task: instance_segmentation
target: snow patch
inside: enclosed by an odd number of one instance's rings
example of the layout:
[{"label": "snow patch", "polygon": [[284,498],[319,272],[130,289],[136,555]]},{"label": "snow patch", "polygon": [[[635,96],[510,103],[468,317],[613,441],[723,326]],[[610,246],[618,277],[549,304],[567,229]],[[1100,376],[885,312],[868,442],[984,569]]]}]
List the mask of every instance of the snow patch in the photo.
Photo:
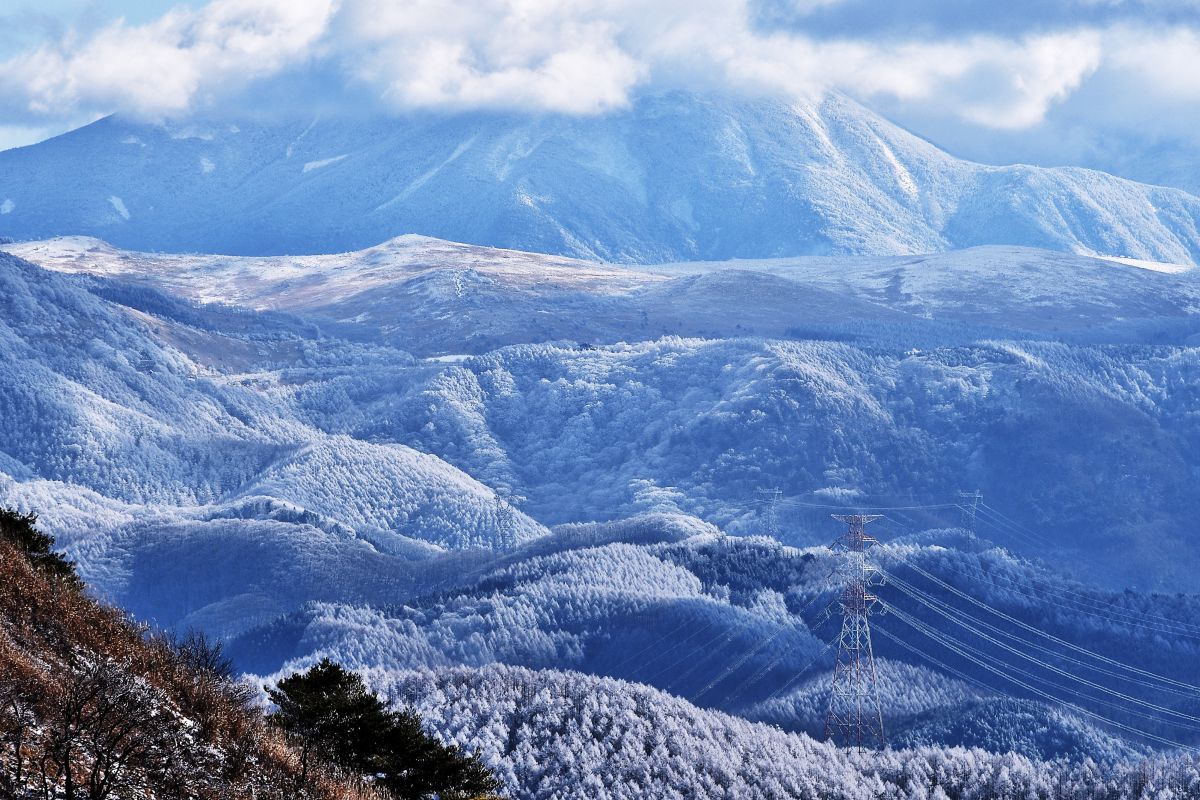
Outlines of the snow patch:
[{"label": "snow patch", "polygon": [[170,138],[174,140],[188,140],[193,139],[203,141],[211,141],[215,138],[212,132],[194,125],[190,125],[183,128],[170,131]]},{"label": "snow patch", "polygon": [[899,188],[911,199],[916,199],[919,194],[918,186],[912,175],[898,158],[890,146],[881,138],[877,136],[876,141],[885,159],[893,171]]},{"label": "snow patch", "polygon": [[416,178],[401,192],[384,203],[376,207],[376,211],[382,210],[410,196],[446,167],[458,159],[472,146],[476,137],[471,138],[459,144],[456,148],[445,160]]},{"label": "snow patch", "polygon": [[337,156],[325,159],[307,162],[303,166],[302,172],[306,173],[312,170],[319,169],[336,163],[346,158],[348,154],[343,154]]},{"label": "snow patch", "polygon": [[1135,267],[1147,270],[1171,274],[1177,274],[1187,272],[1194,269],[1193,265],[1170,263],[1124,257],[1103,255],[1096,257],[1102,260]]},{"label": "snow patch", "polygon": [[123,219],[127,221],[131,218],[130,213],[121,198],[115,195],[109,196],[109,202]]},{"label": "snow patch", "polygon": [[292,158],[296,146],[313,128],[317,123],[320,117],[315,117],[304,130],[294,139],[288,144],[285,151],[285,155],[288,159]]}]

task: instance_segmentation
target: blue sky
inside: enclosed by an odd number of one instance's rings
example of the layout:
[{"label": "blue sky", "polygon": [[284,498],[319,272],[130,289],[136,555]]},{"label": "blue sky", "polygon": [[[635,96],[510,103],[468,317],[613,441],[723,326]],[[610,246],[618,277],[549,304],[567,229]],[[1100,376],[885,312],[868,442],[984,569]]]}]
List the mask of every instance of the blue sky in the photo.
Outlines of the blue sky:
[{"label": "blue sky", "polygon": [[413,107],[517,107],[586,115],[621,109],[641,92],[675,87],[807,97],[829,90],[843,91],[958,154],[988,161],[1112,165],[1143,159],[1144,152],[1200,151],[1200,0],[738,0],[359,0],[198,0],[186,5],[163,0],[41,0],[0,0],[0,147],[28,143],[115,111],[151,119],[295,107],[298,96],[321,106],[392,113]]}]

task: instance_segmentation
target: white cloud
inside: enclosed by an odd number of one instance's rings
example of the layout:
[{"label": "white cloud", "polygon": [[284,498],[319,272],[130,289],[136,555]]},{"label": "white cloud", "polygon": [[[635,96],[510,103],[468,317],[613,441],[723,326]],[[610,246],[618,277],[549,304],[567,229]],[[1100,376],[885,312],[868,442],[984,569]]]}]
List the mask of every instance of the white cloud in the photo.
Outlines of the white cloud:
[{"label": "white cloud", "polygon": [[1172,101],[1200,101],[1200,32],[1190,28],[1175,28],[1163,30],[1148,30],[1141,28],[1122,26],[1109,32],[1110,65],[1114,70],[1127,73],[1143,86],[1145,91]]},{"label": "white cloud", "polygon": [[[146,115],[172,115],[229,100],[232,92],[271,78],[312,69],[361,98],[364,92],[389,109],[423,106],[478,107],[514,106],[586,114],[622,107],[640,88],[719,86],[802,95],[834,87],[864,98],[897,101],[992,128],[1017,129],[1032,126],[1098,72],[1117,73],[1179,100],[1200,97],[1200,44],[1194,31],[1182,27],[1131,33],[1126,22],[1021,34],[921,34],[923,38],[819,36],[797,28],[762,30],[749,0],[410,0],[215,0],[197,10],[178,9],[147,25],[129,25],[119,21],[90,34],[75,33],[0,64],[0,105],[16,123],[68,117],[119,110]],[[804,9],[834,4],[820,0],[802,0]]]},{"label": "white cloud", "polygon": [[349,72],[377,88],[384,99],[396,106],[481,106],[516,105],[579,113],[599,112],[626,104],[631,90],[644,75],[641,64],[615,40],[620,27],[580,4],[480,1],[476,2],[415,2],[402,5],[376,0],[347,1],[333,35]]},{"label": "white cloud", "polygon": [[908,44],[859,55],[850,74],[830,77],[832,83],[840,80],[852,90],[867,96],[885,94],[901,99],[953,109],[958,115],[975,123],[994,128],[1023,128],[1040,122],[1053,103],[1067,96],[1098,68],[1102,55],[1099,35],[1089,30],[1068,33],[1033,36],[1017,41],[977,36],[962,42],[930,44]]},{"label": "white cloud", "polygon": [[32,116],[50,118],[76,115],[83,110],[121,110],[149,116],[181,112],[193,107],[203,93],[271,74],[307,56],[325,30],[334,9],[333,0],[215,0],[197,11],[177,9],[146,25],[130,26],[119,20],[86,37],[75,33],[0,64],[0,87],[12,103],[20,102]]}]

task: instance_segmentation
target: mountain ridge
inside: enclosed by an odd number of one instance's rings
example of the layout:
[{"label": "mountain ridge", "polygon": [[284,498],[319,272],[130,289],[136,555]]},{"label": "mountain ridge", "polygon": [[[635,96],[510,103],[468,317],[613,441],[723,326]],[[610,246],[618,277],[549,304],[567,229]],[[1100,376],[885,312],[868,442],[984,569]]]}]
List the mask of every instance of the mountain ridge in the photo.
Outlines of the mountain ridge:
[{"label": "mountain ridge", "polygon": [[987,244],[1010,244],[1183,263],[1200,259],[1200,199],[1178,189],[1143,185],[1087,169],[981,165],[957,159],[843,96],[829,95],[814,104],[669,93],[641,98],[624,112],[581,118],[545,114],[413,112],[390,120],[247,121],[152,125],[110,117],[38,145],[0,153],[0,235],[34,239],[63,234],[99,235],[127,248],[254,255],[355,250],[407,232],[490,246],[622,262],[643,262],[834,254],[915,254]]}]

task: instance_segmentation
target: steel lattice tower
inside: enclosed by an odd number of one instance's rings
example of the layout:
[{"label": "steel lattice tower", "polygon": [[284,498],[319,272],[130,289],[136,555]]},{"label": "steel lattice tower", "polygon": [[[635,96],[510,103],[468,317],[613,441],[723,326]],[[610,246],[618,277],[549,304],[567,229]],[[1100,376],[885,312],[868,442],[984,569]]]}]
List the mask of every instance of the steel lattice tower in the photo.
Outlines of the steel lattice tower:
[{"label": "steel lattice tower", "polygon": [[500,495],[496,493],[494,501],[497,531],[497,542],[501,550],[507,551],[514,549],[517,543],[515,510],[511,504]]},{"label": "steel lattice tower", "polygon": [[834,519],[847,523],[848,529],[839,542],[847,552],[843,571],[844,585],[840,599],[843,619],[825,724],[825,739],[859,747],[886,747],[887,743],[883,727],[882,710],[878,692],[870,629],[869,618],[877,598],[870,592],[878,571],[866,561],[865,550],[876,541],[865,533],[866,524],[878,519],[881,515],[833,515]]},{"label": "steel lattice tower", "polygon": [[959,502],[957,505],[960,511],[960,526],[974,534],[975,531],[975,522],[978,505],[982,500],[982,492],[977,489],[973,492],[959,491]]},{"label": "steel lattice tower", "polygon": [[778,504],[782,495],[782,491],[777,488],[767,490],[759,490],[759,493],[767,498],[767,504],[765,508],[765,535],[778,539],[779,537],[779,531],[777,509]]}]

